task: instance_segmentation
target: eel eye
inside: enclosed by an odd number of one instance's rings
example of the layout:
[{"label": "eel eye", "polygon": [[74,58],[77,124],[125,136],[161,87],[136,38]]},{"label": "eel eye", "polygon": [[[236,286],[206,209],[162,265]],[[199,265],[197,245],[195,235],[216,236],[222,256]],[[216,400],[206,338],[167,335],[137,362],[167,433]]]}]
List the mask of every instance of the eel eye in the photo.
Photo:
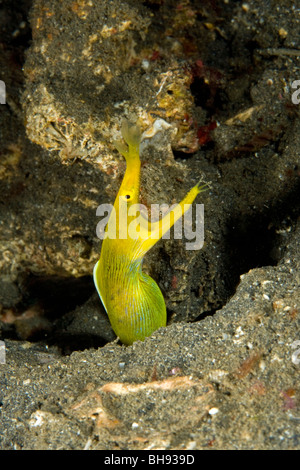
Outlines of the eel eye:
[{"label": "eel eye", "polygon": [[129,195],[125,195],[125,199],[128,200],[129,200],[131,196]]}]

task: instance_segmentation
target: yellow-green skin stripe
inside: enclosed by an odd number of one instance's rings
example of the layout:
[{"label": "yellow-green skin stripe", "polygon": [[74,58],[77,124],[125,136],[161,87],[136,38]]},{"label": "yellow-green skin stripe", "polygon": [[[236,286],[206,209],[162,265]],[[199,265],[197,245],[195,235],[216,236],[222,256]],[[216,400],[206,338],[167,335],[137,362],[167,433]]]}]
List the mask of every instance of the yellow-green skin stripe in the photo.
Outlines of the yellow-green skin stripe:
[{"label": "yellow-green skin stripe", "polygon": [[[138,127],[125,122],[122,127],[122,135],[128,146],[121,143],[116,143],[117,148],[126,160],[126,171],[114,204],[116,229],[116,238],[105,237],[103,241],[100,258],[94,268],[94,281],[101,300],[105,308],[114,331],[123,344],[129,345],[138,340],[142,341],[160,327],[166,326],[166,308],[163,296],[156,282],[149,276],[142,272],[142,262],[146,253],[174,224],[181,217],[185,210],[184,205],[191,204],[202,188],[197,184],[176,207],[169,218],[163,217],[160,221],[140,226],[140,234],[137,239],[133,239],[128,236],[124,239],[119,237],[119,216],[122,210],[128,210],[132,204],[137,204],[139,200],[140,176],[140,161],[139,154],[140,132]],[[128,217],[126,232],[130,223],[136,217]],[[111,214],[107,227],[110,223],[113,216]]]}]

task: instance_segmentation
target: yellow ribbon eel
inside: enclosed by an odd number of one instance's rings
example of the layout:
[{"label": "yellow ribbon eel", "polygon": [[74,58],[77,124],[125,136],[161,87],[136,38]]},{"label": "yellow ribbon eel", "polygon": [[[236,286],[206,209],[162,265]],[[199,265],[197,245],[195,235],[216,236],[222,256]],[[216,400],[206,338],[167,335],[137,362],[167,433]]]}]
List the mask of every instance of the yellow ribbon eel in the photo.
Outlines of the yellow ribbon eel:
[{"label": "yellow ribbon eel", "polygon": [[[169,213],[156,222],[149,223],[145,218],[145,223],[135,216],[127,216],[127,227],[120,224],[121,214],[130,214],[130,207],[139,202],[140,175],[140,159],[139,155],[140,135],[139,127],[124,121],[122,128],[122,134],[126,144],[119,142],[115,142],[116,147],[126,160],[126,171],[114,204],[114,208],[109,218],[99,260],[94,267],[94,282],[101,300],[109,318],[112,328],[123,344],[129,345],[138,339],[142,341],[160,327],[166,326],[166,308],[163,296],[156,282],[148,275],[142,271],[142,262],[145,255],[150,249],[174,224],[181,217],[203,188],[199,183],[191,189],[182,201]],[[136,238],[129,236],[130,225],[133,220],[139,220],[139,232]],[[115,236],[111,238],[110,227]]]}]

